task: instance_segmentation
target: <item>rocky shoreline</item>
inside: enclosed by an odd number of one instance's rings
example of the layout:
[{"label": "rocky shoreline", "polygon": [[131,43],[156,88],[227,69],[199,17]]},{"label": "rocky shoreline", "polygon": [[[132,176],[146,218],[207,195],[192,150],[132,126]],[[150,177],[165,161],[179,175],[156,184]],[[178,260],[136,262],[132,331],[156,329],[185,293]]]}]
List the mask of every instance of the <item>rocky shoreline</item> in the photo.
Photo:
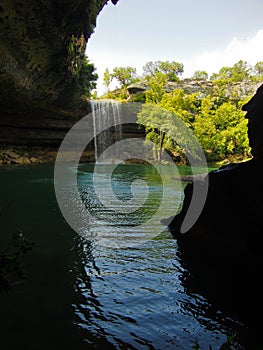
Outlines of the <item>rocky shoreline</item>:
[{"label": "rocky shoreline", "polygon": [[[2,145],[0,148],[0,167],[5,165],[9,166],[16,165],[25,165],[43,163],[54,163],[56,160],[58,149],[57,147],[24,146],[10,146]],[[95,155],[93,150],[85,150],[81,156],[80,163],[95,163]],[[203,180],[204,174],[203,174],[192,176],[192,175],[175,178],[172,179],[182,181],[192,182],[196,180]],[[142,159],[131,159],[129,158],[123,163],[128,164],[149,164],[152,160],[150,156],[148,160]],[[65,156],[65,160],[69,162],[76,157],[74,152],[68,152]],[[186,165],[185,161],[178,161],[178,156],[174,160],[177,165]]]},{"label": "rocky shoreline", "polygon": [[[56,159],[58,149],[45,147],[46,148],[36,147],[32,147],[2,146],[0,149],[0,165],[25,165],[41,163],[54,163]],[[91,151],[84,151],[81,158],[81,162],[94,162],[94,153]]]}]

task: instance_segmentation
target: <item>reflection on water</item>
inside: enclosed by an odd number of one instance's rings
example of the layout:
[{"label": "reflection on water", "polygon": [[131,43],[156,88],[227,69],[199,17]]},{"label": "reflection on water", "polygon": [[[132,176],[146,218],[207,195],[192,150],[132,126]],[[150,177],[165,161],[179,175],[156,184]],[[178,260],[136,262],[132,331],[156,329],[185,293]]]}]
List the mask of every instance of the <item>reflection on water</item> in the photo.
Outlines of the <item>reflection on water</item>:
[{"label": "reflection on water", "polygon": [[[76,267],[77,273],[76,290],[82,301],[74,305],[78,325],[87,331],[87,339],[92,334],[94,339],[102,336],[117,349],[191,349],[197,339],[202,349],[208,349],[211,344],[215,350],[226,341],[227,335],[238,336],[238,332],[242,330],[242,324],[229,316],[217,307],[210,304],[202,295],[192,293],[184,288],[182,281],[186,272],[176,258],[177,250],[176,244],[166,231],[154,241],[148,241],[140,247],[129,249],[120,249],[116,250],[104,248],[100,246],[94,248],[83,239],[79,238],[77,240],[82,269]],[[236,345],[235,349],[243,348]]]},{"label": "reflection on water", "polygon": [[81,166],[78,178],[79,191],[87,209],[92,215],[92,220],[90,220],[84,235],[87,239],[93,238],[97,243],[108,246],[115,247],[121,247],[134,246],[142,243],[147,239],[151,239],[163,231],[163,226],[160,221],[161,218],[174,215],[179,209],[182,203],[183,195],[183,190],[181,182],[172,180],[173,171],[170,166],[156,168],[149,166],[120,165],[116,166],[99,164],[95,176],[91,165],[85,165]]},{"label": "reflection on water", "polygon": [[[67,225],[56,204],[52,182],[53,168],[47,164],[33,167],[23,167],[1,170],[0,174],[2,182],[1,191],[3,203],[14,199],[15,206],[8,211],[2,221],[2,227],[10,233],[18,225],[36,245],[33,253],[26,258],[25,265],[30,279],[1,298],[0,303],[2,320],[0,325],[6,349],[18,348],[35,349],[162,349],[191,349],[197,339],[201,349],[218,349],[230,334],[238,340],[235,349],[243,349],[238,343],[245,328],[241,321],[208,297],[192,284],[187,268],[181,261],[176,242],[165,229],[160,234],[135,246],[123,245],[119,247],[98,245],[84,237],[77,236]],[[120,215],[113,219],[111,211],[107,210],[103,212],[101,204],[92,194],[92,166],[81,166],[79,176],[79,188],[88,206],[93,200],[93,207],[98,214],[86,230],[103,230],[105,235],[125,238],[125,232],[134,230],[138,213],[127,217]],[[114,185],[119,197],[125,200],[131,198],[130,182],[139,175],[148,178],[151,196],[146,205],[145,214],[147,218],[147,208],[152,211],[152,204],[158,205],[160,198],[158,189],[161,184],[160,179],[153,169],[135,165],[127,167],[124,179],[116,169]],[[172,207],[177,192],[176,181],[171,181],[170,203]],[[103,224],[99,223],[103,218]]]}]

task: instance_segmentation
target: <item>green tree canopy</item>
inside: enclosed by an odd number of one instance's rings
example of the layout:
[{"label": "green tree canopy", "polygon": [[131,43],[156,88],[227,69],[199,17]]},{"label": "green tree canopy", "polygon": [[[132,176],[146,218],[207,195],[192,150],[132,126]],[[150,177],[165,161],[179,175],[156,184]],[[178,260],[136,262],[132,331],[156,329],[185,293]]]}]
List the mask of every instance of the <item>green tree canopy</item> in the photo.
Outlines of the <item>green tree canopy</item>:
[{"label": "green tree canopy", "polygon": [[199,70],[195,71],[195,72],[192,77],[192,79],[196,80],[200,80],[204,81],[208,80],[208,73],[206,71],[202,71]]},{"label": "green tree canopy", "polygon": [[160,103],[160,106],[180,117],[185,124],[190,127],[200,106],[200,99],[198,93],[189,94],[185,93],[182,89],[177,89],[172,92],[164,94]]},{"label": "green tree canopy", "polygon": [[[141,100],[143,107],[138,119],[146,128],[146,137],[156,143],[156,160],[161,161],[163,149],[184,160],[185,151],[188,146],[185,141],[189,142],[188,132],[194,132],[210,162],[228,159],[245,158],[250,157],[250,151],[247,133],[247,122],[241,109],[241,104],[252,96],[246,96],[246,90],[241,82],[246,82],[247,91],[252,91],[254,83],[263,77],[263,61],[257,63],[253,69],[248,62],[240,60],[231,67],[222,67],[219,72],[212,75],[212,83],[202,84],[195,93],[196,83],[193,90],[187,80],[185,85],[181,80],[177,85],[170,82],[179,80],[178,76],[183,72],[183,65],[177,62],[162,61],[148,62],[144,67],[144,75],[141,79],[142,86],[146,86]],[[126,99],[131,96],[128,95],[127,85],[137,80],[136,70],[130,67],[116,67],[111,74],[107,69],[104,74],[104,83],[107,87],[113,78],[117,79],[122,87],[116,90],[112,97]],[[191,79],[207,80],[208,74],[204,71],[196,71]],[[187,132],[184,136],[180,125],[181,122]],[[179,136],[180,142],[173,142]],[[173,134],[177,137],[171,137],[171,130]],[[182,85],[181,89],[177,88]]]},{"label": "green tree canopy", "polygon": [[209,160],[213,160],[224,159],[232,155],[248,156],[250,152],[249,144],[247,134],[247,122],[241,109],[230,102],[226,102],[218,107],[214,105],[213,99],[211,99],[211,96],[208,96],[202,100],[200,113],[196,117],[194,124],[194,131],[206,154]]},{"label": "green tree canopy", "polygon": [[258,61],[254,67],[254,71],[257,77],[258,76],[262,76],[263,74],[263,61],[260,61],[259,63]]},{"label": "green tree canopy", "polygon": [[219,71],[218,73],[215,73],[211,75],[210,79],[213,80],[226,80],[232,82],[238,82],[251,79],[250,78],[252,73],[252,69],[251,65],[247,62],[242,60],[240,60],[231,67],[222,67]]},{"label": "green tree canopy", "polygon": [[126,87],[130,84],[136,81],[138,77],[137,76],[136,68],[134,68],[129,66],[127,67],[116,67],[114,68],[112,73],[110,74],[111,80],[114,78],[120,83],[122,87]]},{"label": "green tree canopy", "polygon": [[98,78],[98,76],[96,72],[95,73],[96,70],[93,64],[89,62],[88,58],[84,57],[80,68],[77,74],[77,82],[82,95],[85,95],[89,97],[91,96],[91,92],[96,88],[96,82]]},{"label": "green tree canopy", "polygon": [[108,90],[110,85],[110,84],[112,77],[111,79],[111,75],[108,68],[106,68],[106,71],[105,69],[103,79],[104,85],[105,85]]},{"label": "green tree canopy", "polygon": [[239,82],[245,80],[249,80],[250,77],[252,73],[252,68],[250,64],[246,61],[241,60],[239,61],[233,65],[232,70],[231,80],[234,82]]},{"label": "green tree canopy", "polygon": [[146,91],[146,102],[149,103],[157,104],[161,102],[162,98],[165,93],[165,84],[166,86],[168,80],[166,75],[164,73],[160,72],[156,72],[155,76],[150,77],[149,80],[148,84],[150,88],[150,89]]},{"label": "green tree canopy", "polygon": [[175,61],[170,61],[172,62],[166,61],[157,61],[153,62],[149,61],[143,68],[144,74],[147,79],[154,77],[157,73],[162,73],[166,75],[169,82],[170,81],[178,81],[179,77],[178,76],[182,74],[184,70],[184,67],[182,63],[179,63]]}]

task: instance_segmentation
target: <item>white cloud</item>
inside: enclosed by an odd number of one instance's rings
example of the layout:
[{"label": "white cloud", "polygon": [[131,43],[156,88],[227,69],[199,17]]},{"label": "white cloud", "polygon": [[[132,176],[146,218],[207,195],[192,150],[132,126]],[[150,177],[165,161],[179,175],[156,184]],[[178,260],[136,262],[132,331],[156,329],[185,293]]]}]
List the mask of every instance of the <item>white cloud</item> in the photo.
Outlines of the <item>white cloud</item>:
[{"label": "white cloud", "polygon": [[[184,77],[191,77],[196,70],[204,70],[210,75],[217,72],[224,66],[231,66],[240,60],[244,60],[253,65],[260,61],[263,61],[263,28],[256,33],[254,37],[243,39],[237,38],[233,38],[230,43],[220,50],[206,51],[201,54],[190,59],[185,59],[182,57],[179,61],[184,64]],[[106,68],[112,69],[117,66],[131,66],[137,68],[138,75],[142,73],[142,68],[146,62],[159,60],[157,51],[157,57],[145,57],[139,53],[129,56],[124,54],[120,54],[112,52],[104,52],[88,46],[87,54],[92,63],[94,63],[99,77],[97,84],[97,89],[98,95],[102,95],[105,91],[105,88],[103,84],[103,74]],[[167,56],[167,60],[171,60],[171,58]]]},{"label": "white cloud", "polygon": [[218,72],[221,67],[226,66],[231,66],[240,60],[244,60],[253,65],[260,61],[263,61],[263,28],[257,32],[255,36],[251,38],[243,39],[233,38],[231,42],[222,50],[211,51],[207,51],[189,61],[184,64],[185,68],[185,76],[192,76],[196,70],[204,70],[210,74]]}]

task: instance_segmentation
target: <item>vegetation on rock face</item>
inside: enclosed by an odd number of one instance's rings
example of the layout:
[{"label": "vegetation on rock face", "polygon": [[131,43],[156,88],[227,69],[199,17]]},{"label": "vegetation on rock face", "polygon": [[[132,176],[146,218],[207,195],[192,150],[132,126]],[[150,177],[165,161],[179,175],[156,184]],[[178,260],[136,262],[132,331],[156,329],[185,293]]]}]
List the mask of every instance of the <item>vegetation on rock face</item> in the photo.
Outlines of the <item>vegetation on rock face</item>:
[{"label": "vegetation on rock face", "polygon": [[[176,62],[148,62],[143,68],[144,73],[142,77],[136,76],[136,70],[129,67],[119,67],[114,69],[112,74],[107,69],[104,75],[104,82],[107,87],[108,91],[104,97],[123,99],[127,98],[132,101],[145,103],[142,110],[138,117],[138,122],[146,126],[146,137],[156,143],[159,148],[155,157],[160,160],[162,150],[165,149],[173,155],[183,157],[181,148],[156,126],[160,125],[169,124],[170,113],[161,113],[160,109],[165,109],[180,118],[188,128],[193,131],[204,151],[209,162],[215,162],[224,160],[245,159],[251,157],[247,131],[247,121],[241,108],[252,95],[263,80],[263,62],[259,62],[253,67],[245,61],[241,60],[231,67],[222,67],[218,73],[212,74],[209,81],[207,71],[196,71],[191,79],[180,80],[179,76],[183,73],[183,64]],[[114,91],[109,91],[109,86],[113,77],[117,77],[116,72],[126,72],[126,80],[117,78],[121,87]],[[158,113],[151,106],[160,107]],[[129,81],[134,85],[128,86]]]},{"label": "vegetation on rock face", "polygon": [[95,68],[93,64],[90,63],[85,55],[86,42],[83,34],[78,38],[73,35],[69,41],[68,46],[68,50],[66,58],[67,66],[69,72],[75,86],[74,90],[78,91],[77,97],[84,95],[90,96],[91,91],[96,87],[96,81],[98,76],[95,72]]}]

